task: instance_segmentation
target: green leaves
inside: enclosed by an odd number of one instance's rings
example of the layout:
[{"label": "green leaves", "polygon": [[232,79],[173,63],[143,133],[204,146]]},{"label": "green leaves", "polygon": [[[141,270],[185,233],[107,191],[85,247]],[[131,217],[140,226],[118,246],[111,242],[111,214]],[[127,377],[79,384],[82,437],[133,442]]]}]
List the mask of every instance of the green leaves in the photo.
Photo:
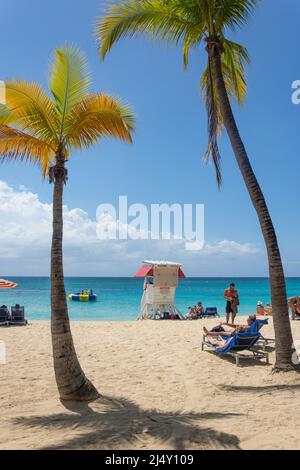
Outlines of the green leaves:
[{"label": "green leaves", "polygon": [[23,159],[38,163],[41,167],[43,176],[47,175],[49,169],[56,157],[58,150],[68,157],[71,148],[87,148],[95,143],[101,138],[112,137],[131,142],[135,118],[129,106],[118,99],[103,94],[91,92],[89,88],[90,80],[85,57],[77,48],[66,46],[60,49],[56,49],[50,68],[50,74],[49,83],[52,94],[48,94],[39,84],[31,82],[12,80],[6,81],[6,105],[0,105],[0,159]]},{"label": "green leaves", "polygon": [[205,155],[206,162],[212,161],[215,169],[217,183],[220,188],[222,180],[221,171],[221,158],[218,146],[218,138],[221,133],[223,125],[223,121],[220,107],[217,95],[214,71],[210,60],[209,58],[208,64],[201,78],[201,87],[204,97],[207,114],[208,130],[208,143]]},{"label": "green leaves", "polygon": [[98,19],[95,26],[95,33],[98,44],[99,54],[103,60],[116,42],[125,37],[131,38],[139,34],[147,33],[152,39],[158,39],[167,43],[182,44],[184,49],[184,63],[187,64],[188,49],[192,45],[199,45],[204,36],[224,35],[227,28],[233,29],[245,23],[254,10],[260,0],[120,0],[122,1],[109,2],[103,17]]},{"label": "green leaves", "polygon": [[241,105],[246,97],[247,89],[245,74],[245,66],[251,62],[246,48],[234,42],[224,39],[223,38],[222,45],[223,43],[224,52],[222,56],[222,68],[227,91],[231,98],[236,97],[239,104]]},{"label": "green leaves", "polygon": [[177,0],[124,0],[117,4],[110,4],[107,8],[104,16],[96,21],[95,31],[100,55],[103,60],[114,44],[122,37],[133,37],[138,34],[146,33],[153,39],[160,39],[167,43],[171,42],[177,44],[181,41],[185,42],[189,42],[191,38],[197,38],[200,42],[203,32],[203,25],[199,19],[195,14],[194,8],[195,0],[187,0],[184,2]]},{"label": "green leaves", "polygon": [[217,32],[222,32],[228,27],[234,30],[237,27],[239,27],[246,23],[253,12],[260,2],[262,0],[215,0],[215,12],[214,16],[216,27]]},{"label": "green leaves", "polygon": [[[209,58],[208,64],[201,77],[201,87],[204,97],[208,120],[208,144],[205,156],[207,161],[211,160],[215,168],[217,183],[220,188],[221,183],[221,159],[218,147],[218,139],[221,134],[223,126],[223,120],[218,98],[217,94],[214,70]],[[231,99],[236,98],[240,106],[246,97],[247,87],[245,76],[245,65],[251,61],[246,49],[242,46],[236,43],[223,38],[222,43],[224,51],[221,57],[223,77],[228,95]]]},{"label": "green leaves", "polygon": [[[103,17],[97,20],[95,31],[98,43],[99,53],[103,59],[117,41],[126,37],[131,38],[139,34],[145,33],[152,39],[156,39],[182,46],[184,68],[188,66],[190,50],[198,48],[203,38],[221,40],[223,51],[221,59],[223,76],[227,92],[230,98],[236,98],[239,104],[242,104],[245,98],[247,89],[245,75],[245,65],[250,62],[247,50],[242,46],[225,38],[228,28],[233,29],[244,24],[261,0],[126,0],[114,1],[110,0]],[[208,64],[202,76],[201,85],[204,96],[208,119],[208,145],[206,153],[206,159],[211,159],[215,167],[218,185],[221,184],[220,154],[218,147],[218,138],[222,132],[223,121],[216,91],[215,80],[212,64],[208,58]]]},{"label": "green leaves", "polygon": [[66,131],[65,127],[73,107],[77,104],[87,95],[90,82],[90,77],[85,56],[74,46],[66,46],[55,50],[54,57],[50,65],[50,78],[49,83],[51,91],[54,97],[55,105],[60,123],[59,135],[61,139]]}]

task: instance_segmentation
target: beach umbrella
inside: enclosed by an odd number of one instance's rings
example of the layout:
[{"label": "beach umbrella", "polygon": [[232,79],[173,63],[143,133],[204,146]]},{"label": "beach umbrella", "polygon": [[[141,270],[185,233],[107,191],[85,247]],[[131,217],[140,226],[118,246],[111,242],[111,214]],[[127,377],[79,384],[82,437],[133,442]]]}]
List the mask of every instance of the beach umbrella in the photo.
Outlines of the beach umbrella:
[{"label": "beach umbrella", "polygon": [[0,279],[0,289],[5,288],[14,288],[18,285],[15,283],[4,279]]}]

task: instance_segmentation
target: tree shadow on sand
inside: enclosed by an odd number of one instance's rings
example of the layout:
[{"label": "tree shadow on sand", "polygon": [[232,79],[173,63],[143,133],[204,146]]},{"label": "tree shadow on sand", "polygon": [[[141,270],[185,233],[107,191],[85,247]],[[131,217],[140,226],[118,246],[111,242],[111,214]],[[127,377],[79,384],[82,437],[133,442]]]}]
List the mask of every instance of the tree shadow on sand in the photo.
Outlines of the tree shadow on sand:
[{"label": "tree shadow on sand", "polygon": [[[265,359],[261,360],[254,359],[253,355],[249,354],[249,357],[244,356],[240,358],[240,368],[244,368],[263,367],[271,367],[271,364],[266,363]],[[221,355],[212,350],[205,350],[205,352],[214,356],[220,361],[220,363],[223,361],[233,365],[235,365],[235,358],[231,356],[227,355]],[[266,352],[271,352],[272,350],[270,347],[268,351],[266,348]]]},{"label": "tree shadow on sand", "polygon": [[210,427],[202,426],[201,422],[212,419],[226,419],[243,415],[236,413],[186,413],[162,412],[152,409],[143,409],[133,402],[123,398],[119,399],[103,397],[90,404],[84,403],[78,403],[66,401],[62,402],[68,411],[56,414],[13,418],[12,422],[38,432],[39,428],[50,431],[55,431],[54,435],[56,440],[54,445],[52,433],[51,446],[43,445],[42,449],[120,449],[135,448],[139,449],[148,448],[157,449],[161,448],[182,450],[187,449],[239,449],[239,439],[235,435],[217,431]]},{"label": "tree shadow on sand", "polygon": [[225,392],[238,392],[253,393],[264,392],[269,393],[267,392],[286,391],[300,391],[300,384],[271,384],[273,385],[251,386],[243,386],[222,385],[218,387],[221,390]]}]

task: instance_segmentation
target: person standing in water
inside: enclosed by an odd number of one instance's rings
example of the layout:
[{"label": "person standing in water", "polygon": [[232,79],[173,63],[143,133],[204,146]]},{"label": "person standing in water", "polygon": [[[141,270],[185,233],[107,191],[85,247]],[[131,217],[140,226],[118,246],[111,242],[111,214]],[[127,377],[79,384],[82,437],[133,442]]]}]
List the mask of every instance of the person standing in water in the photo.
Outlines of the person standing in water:
[{"label": "person standing in water", "polygon": [[226,323],[229,323],[230,317],[230,313],[231,315],[231,323],[234,324],[234,321],[236,317],[238,311],[239,299],[238,291],[236,290],[235,285],[234,283],[231,283],[229,287],[225,290],[224,295],[225,300],[226,298]]}]

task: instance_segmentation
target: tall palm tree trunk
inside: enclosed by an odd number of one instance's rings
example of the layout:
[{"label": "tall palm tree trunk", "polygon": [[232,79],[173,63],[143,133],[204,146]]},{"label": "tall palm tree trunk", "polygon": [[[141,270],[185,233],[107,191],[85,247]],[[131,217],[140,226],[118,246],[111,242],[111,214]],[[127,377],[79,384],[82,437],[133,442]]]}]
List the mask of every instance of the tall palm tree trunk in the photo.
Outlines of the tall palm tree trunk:
[{"label": "tall palm tree trunk", "polygon": [[59,393],[61,399],[70,400],[85,401],[96,399],[99,395],[92,383],[87,379],[82,370],[79,363],[74,346],[70,327],[64,282],[62,245],[63,239],[63,188],[66,176],[66,170],[64,167],[64,160],[62,159],[51,169],[50,180],[54,180],[53,204],[53,231],[51,255],[51,325],[53,356],[55,375]]},{"label": "tall palm tree trunk", "polygon": [[252,168],[237,127],[223,77],[221,60],[222,46],[219,39],[213,39],[212,41],[208,40],[207,51],[213,67],[216,84],[217,93],[220,104],[224,125],[228,134],[236,159],[255,209],[257,213],[268,253],[270,283],[274,326],[276,341],[276,361],[274,370],[290,370],[292,367],[292,346],[293,342],[288,310],[285,279],[280,252],[275,231],[264,196]]}]

